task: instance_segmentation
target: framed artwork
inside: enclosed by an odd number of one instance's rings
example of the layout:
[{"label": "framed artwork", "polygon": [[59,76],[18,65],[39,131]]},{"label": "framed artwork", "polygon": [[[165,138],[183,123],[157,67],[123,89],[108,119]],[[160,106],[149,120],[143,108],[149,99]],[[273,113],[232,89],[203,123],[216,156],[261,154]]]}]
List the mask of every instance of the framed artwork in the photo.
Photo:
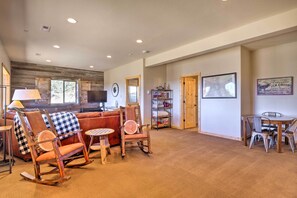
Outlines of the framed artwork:
[{"label": "framed artwork", "polygon": [[257,79],[257,95],[293,95],[293,77],[291,76],[289,77],[283,77],[271,78]]},{"label": "framed artwork", "polygon": [[237,90],[236,73],[225,73],[227,74],[222,74],[202,77],[202,91],[203,89],[202,98],[205,99],[211,99],[232,98],[236,98],[237,96]]},{"label": "framed artwork", "polygon": [[112,95],[115,97],[117,97],[119,93],[119,87],[117,83],[113,83],[112,88]]}]

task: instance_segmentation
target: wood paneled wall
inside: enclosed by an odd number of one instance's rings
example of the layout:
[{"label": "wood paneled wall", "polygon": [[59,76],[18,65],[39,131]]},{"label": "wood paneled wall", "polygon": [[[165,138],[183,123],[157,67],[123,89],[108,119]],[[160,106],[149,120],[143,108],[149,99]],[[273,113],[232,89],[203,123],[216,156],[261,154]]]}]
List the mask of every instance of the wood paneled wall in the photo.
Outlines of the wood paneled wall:
[{"label": "wood paneled wall", "polygon": [[[17,62],[11,62],[11,83],[12,87],[11,92],[11,96],[13,96],[14,90],[18,88],[35,88],[39,89],[42,99],[37,101],[22,101],[22,102],[26,108],[46,108],[53,112],[63,110],[77,110],[82,107],[86,108],[90,107],[94,108],[97,104],[87,104],[87,91],[91,90],[95,91],[104,89],[104,73],[99,71],[95,71],[76,69],[61,67],[52,66]],[[79,104],[59,105],[50,105],[50,79],[76,80],[78,82],[79,92]]]}]

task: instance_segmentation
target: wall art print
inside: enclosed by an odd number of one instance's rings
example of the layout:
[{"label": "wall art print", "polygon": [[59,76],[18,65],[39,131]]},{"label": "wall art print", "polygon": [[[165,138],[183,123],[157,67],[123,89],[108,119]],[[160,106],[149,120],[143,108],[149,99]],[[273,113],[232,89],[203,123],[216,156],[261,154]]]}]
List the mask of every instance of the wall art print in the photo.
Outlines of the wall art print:
[{"label": "wall art print", "polygon": [[289,76],[291,77],[285,77],[271,78],[257,79],[257,95],[293,95],[293,77]]}]

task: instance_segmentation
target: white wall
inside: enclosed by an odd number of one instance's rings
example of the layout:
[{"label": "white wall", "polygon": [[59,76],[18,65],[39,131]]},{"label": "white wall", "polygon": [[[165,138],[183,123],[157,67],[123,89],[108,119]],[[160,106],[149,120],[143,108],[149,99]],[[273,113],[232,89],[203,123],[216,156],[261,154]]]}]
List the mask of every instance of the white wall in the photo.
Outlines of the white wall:
[{"label": "white wall", "polygon": [[[119,106],[125,106],[126,104],[126,92],[125,79],[129,77],[137,76],[141,76],[140,97],[141,100],[140,105],[143,106],[143,81],[144,83],[143,76],[143,60],[139,60],[134,62],[112,69],[104,72],[104,90],[107,90],[108,95],[107,96],[107,101],[106,106],[115,106],[115,101],[117,101]],[[111,88],[113,83],[117,83],[119,86],[119,93],[117,97],[113,97],[111,92]]]},{"label": "white wall", "polygon": [[243,47],[241,49],[241,95],[241,114],[244,115],[248,115],[253,113],[253,105],[252,84],[252,74],[251,63],[250,58],[251,60],[251,54],[249,50]]},{"label": "white wall", "polygon": [[[297,42],[293,42],[266,48],[260,49],[252,52],[253,78],[253,82],[254,110],[256,114],[261,113],[265,111],[275,111],[280,112],[286,115],[291,116],[297,117]],[[283,96],[257,96],[256,91],[256,80],[260,78],[286,77],[287,76],[294,76],[294,86],[293,95]]]},{"label": "white wall", "polygon": [[173,114],[172,125],[175,126],[180,127],[180,111],[181,113],[180,104],[180,77],[190,75],[194,75],[201,72],[201,76],[220,74],[224,73],[237,72],[237,99],[201,99],[201,131],[215,134],[222,136],[239,139],[240,137],[241,96],[240,92],[241,80],[241,48],[239,47],[232,48],[192,58],[177,62],[171,63],[167,65],[167,82],[173,90]]},{"label": "white wall", "polygon": [[144,68],[144,97],[143,95],[144,101],[144,115],[143,122],[147,124],[147,123],[151,123],[151,93],[146,93],[152,89],[154,89],[158,86],[163,86],[166,81],[166,66],[164,65],[165,66],[152,67],[148,67]]}]

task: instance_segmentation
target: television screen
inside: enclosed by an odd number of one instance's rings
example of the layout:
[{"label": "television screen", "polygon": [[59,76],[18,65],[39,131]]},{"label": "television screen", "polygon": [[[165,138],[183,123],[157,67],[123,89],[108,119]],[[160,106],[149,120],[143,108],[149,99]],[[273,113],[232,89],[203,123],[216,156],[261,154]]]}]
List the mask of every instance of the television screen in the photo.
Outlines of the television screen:
[{"label": "television screen", "polygon": [[87,93],[88,103],[99,102],[107,102],[107,91],[88,91]]}]

